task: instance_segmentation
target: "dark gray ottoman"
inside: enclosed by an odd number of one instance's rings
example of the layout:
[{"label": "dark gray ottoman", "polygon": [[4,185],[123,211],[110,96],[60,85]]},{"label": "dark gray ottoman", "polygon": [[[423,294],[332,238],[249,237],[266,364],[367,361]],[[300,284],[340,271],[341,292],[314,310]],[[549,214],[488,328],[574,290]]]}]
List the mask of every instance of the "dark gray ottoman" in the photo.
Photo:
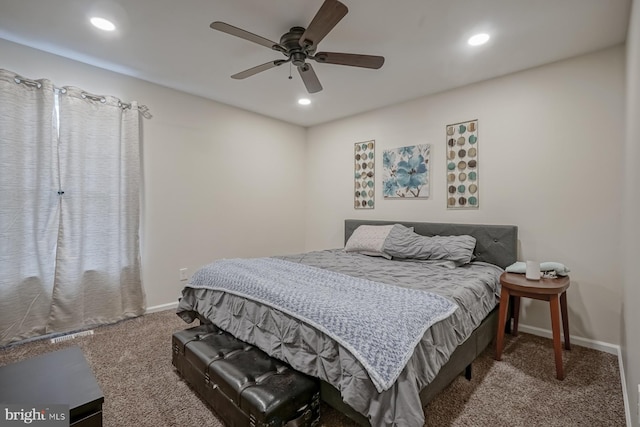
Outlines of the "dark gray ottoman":
[{"label": "dark gray ottoman", "polygon": [[290,427],[314,426],[319,420],[319,384],[317,380],[294,370],[258,349],[241,341],[212,325],[203,325],[174,333],[172,343],[173,351],[172,362],[181,375],[229,426],[265,426],[274,427],[285,426]]}]

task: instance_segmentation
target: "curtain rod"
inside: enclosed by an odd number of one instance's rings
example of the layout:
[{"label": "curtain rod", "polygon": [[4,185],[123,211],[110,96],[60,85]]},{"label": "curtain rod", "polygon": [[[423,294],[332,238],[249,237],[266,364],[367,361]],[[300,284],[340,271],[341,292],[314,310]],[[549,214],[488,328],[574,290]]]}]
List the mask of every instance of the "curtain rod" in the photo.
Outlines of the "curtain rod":
[{"label": "curtain rod", "polygon": [[21,84],[21,83],[26,85],[36,87],[39,89],[43,86],[42,85],[41,83],[37,81],[24,78],[20,76],[15,76],[14,80],[17,84]]},{"label": "curtain rod", "polygon": [[[38,81],[29,79],[16,75],[14,81],[18,84],[24,84],[30,86],[35,87],[39,89],[42,88],[42,84]],[[102,103],[106,103],[106,97],[101,95],[96,95],[83,91],[81,93],[82,98],[100,102]],[[148,119],[153,118],[149,111],[149,108],[145,105],[139,105],[138,110],[142,116]],[[118,106],[123,109],[130,109],[132,105],[131,103],[125,103],[118,99]],[[54,90],[58,91],[64,94],[67,92],[66,88],[54,86]]]}]

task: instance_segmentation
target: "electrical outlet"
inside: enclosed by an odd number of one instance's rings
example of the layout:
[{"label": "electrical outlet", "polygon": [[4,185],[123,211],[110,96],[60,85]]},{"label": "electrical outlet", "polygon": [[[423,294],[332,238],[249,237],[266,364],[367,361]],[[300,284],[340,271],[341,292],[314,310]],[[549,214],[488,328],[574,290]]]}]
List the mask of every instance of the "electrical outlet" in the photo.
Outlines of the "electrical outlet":
[{"label": "electrical outlet", "polygon": [[188,272],[187,268],[180,268],[179,271],[179,279],[180,281],[184,281],[188,280]]}]

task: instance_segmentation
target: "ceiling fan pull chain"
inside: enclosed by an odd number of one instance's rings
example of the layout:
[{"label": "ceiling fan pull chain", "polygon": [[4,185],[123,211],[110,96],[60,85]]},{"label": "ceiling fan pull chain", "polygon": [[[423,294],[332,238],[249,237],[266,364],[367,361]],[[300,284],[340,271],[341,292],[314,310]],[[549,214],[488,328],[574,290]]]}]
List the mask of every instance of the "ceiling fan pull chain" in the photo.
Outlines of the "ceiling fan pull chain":
[{"label": "ceiling fan pull chain", "polygon": [[288,79],[291,80],[292,78],[292,65],[290,62],[290,70]]}]

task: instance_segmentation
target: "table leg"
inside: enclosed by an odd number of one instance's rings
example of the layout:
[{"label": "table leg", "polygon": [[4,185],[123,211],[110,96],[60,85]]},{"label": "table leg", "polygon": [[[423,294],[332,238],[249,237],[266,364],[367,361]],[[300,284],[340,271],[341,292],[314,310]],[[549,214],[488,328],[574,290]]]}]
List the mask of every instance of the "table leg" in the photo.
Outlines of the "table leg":
[{"label": "table leg", "polygon": [[517,336],[518,334],[519,310],[520,312],[520,296],[514,296],[513,313],[513,325],[512,332],[511,332],[513,336]]},{"label": "table leg", "polygon": [[558,294],[555,295],[551,295],[549,301],[550,305],[552,329],[554,350],[557,378],[557,379],[562,380],[564,379],[563,363],[562,358],[562,346],[560,334],[560,304]]},{"label": "table leg", "polygon": [[566,291],[561,294],[560,299],[560,304],[562,317],[564,338],[564,347],[567,351],[571,349],[570,342],[570,337],[568,316],[567,307],[567,300]]},{"label": "table leg", "polygon": [[498,327],[496,341],[496,351],[495,360],[501,360],[501,358],[503,347],[506,321],[509,302],[509,291],[502,286],[500,301],[499,306],[499,312]]}]

